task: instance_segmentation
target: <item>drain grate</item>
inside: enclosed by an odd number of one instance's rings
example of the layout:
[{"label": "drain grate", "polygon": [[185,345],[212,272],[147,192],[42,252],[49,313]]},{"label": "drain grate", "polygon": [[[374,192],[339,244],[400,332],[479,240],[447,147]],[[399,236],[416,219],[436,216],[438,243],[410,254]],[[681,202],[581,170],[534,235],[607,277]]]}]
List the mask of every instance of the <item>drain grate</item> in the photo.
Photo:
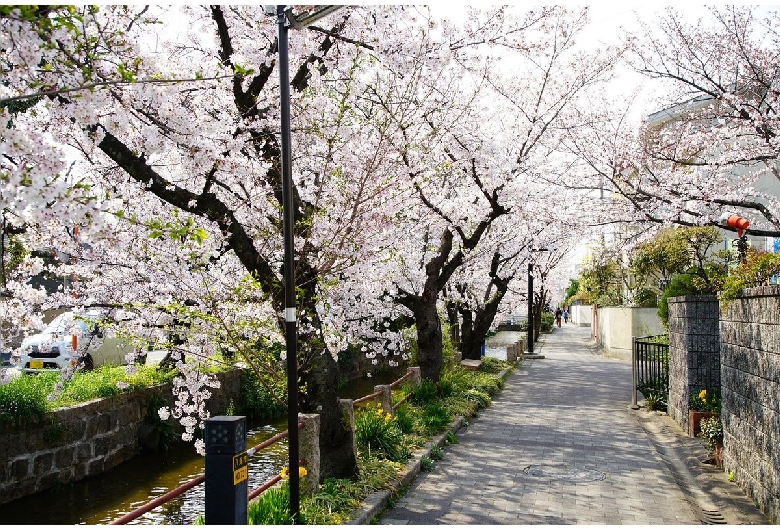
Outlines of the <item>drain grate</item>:
[{"label": "drain grate", "polygon": [[703,524],[727,524],[727,522],[723,516],[717,511],[709,510],[702,510],[703,516],[701,520]]},{"label": "drain grate", "polygon": [[600,481],[606,479],[606,474],[602,472],[591,470],[580,470],[576,469],[568,470],[553,469],[535,465],[529,465],[523,469],[523,473],[530,476],[550,478],[566,482],[583,482]]}]

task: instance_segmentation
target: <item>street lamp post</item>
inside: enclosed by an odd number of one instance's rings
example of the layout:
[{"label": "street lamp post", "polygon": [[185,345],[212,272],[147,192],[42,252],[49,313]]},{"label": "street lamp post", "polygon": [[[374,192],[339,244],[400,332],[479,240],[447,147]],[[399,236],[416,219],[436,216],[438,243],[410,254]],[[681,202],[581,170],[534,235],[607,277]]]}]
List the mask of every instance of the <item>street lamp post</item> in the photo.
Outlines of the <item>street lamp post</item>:
[{"label": "street lamp post", "polygon": [[[278,43],[280,98],[282,197],[284,251],[284,263],[283,267],[285,300],[284,304],[285,336],[287,363],[288,419],[288,460],[290,499],[290,511],[295,524],[299,524],[300,498],[298,412],[297,329],[294,265],[294,221],[292,172],[291,111],[289,72],[289,51],[288,30],[290,25],[296,29],[303,29],[342,6],[306,6],[314,9],[297,18],[292,12],[292,6],[277,5],[275,10],[278,26]],[[273,6],[266,6],[266,13],[273,14]]]},{"label": "street lamp post", "polygon": [[291,135],[288,34],[286,6],[277,5],[279,71],[280,81],[281,152],[283,229],[284,251],[284,277],[285,305],[284,310],[287,365],[288,419],[288,460],[290,500],[290,511],[295,524],[299,523],[300,490],[299,459],[297,356],[297,316],[296,311],[294,265],[294,213],[292,201],[292,176]]},{"label": "street lamp post", "polygon": [[532,355],[534,352],[534,337],[535,331],[534,326],[533,303],[533,265],[529,260],[528,267],[528,297],[527,336],[528,340],[527,353]]}]

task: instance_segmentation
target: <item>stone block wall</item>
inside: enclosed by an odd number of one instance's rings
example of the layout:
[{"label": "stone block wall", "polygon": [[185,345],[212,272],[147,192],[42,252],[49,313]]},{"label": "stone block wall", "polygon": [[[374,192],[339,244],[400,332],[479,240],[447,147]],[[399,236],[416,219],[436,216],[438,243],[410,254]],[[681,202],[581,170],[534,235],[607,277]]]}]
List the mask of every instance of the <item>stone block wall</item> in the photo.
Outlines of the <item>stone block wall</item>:
[{"label": "stone block wall", "polygon": [[668,412],[671,418],[687,432],[688,426],[689,400],[691,396],[705,389],[709,392],[721,392],[719,313],[718,298],[713,295],[691,295],[669,298],[669,383]]},{"label": "stone block wall", "polygon": [[777,523],[780,512],[780,286],[769,286],[743,290],[739,298],[721,308],[720,333],[721,337],[722,417],[724,428],[724,470],[734,472],[735,481],[757,504],[762,511],[773,523]]},{"label": "stone block wall", "polygon": [[[139,451],[139,429],[144,425],[148,405],[153,396],[158,396],[172,406],[173,400],[170,383],[110,397],[55,411],[41,419],[28,422],[21,426],[9,425],[0,428],[0,503],[11,501],[61,484],[65,484],[104,472],[136,456]],[[232,400],[237,406],[240,396],[240,369],[218,375],[222,387],[213,389],[208,408],[217,415],[225,412]]]}]

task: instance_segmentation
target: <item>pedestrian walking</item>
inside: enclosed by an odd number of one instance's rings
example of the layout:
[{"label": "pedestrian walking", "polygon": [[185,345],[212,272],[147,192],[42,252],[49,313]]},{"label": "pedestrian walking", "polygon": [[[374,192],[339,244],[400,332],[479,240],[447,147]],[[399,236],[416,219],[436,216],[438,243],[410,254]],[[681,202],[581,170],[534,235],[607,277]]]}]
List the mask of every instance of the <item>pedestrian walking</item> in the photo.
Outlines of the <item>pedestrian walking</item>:
[{"label": "pedestrian walking", "polygon": [[564,323],[568,323],[568,321],[569,315],[568,310],[564,309],[563,314]]},{"label": "pedestrian walking", "polygon": [[562,310],[558,307],[557,307],[554,314],[556,323],[559,328],[561,327]]}]

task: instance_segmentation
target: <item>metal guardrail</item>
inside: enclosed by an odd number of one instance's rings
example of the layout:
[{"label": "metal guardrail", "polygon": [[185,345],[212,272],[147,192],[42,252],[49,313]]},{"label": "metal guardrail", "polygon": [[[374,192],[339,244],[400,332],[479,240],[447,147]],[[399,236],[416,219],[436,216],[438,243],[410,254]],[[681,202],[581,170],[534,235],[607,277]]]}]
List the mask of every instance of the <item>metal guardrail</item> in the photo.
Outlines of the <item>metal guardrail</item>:
[{"label": "metal guardrail", "polygon": [[[186,483],[113,521],[108,524],[115,525],[127,524],[157,507],[201,484],[205,481],[205,473]],[[255,454],[279,441],[288,437],[289,431],[285,430],[252,448],[247,450],[247,454],[250,458]],[[248,494],[248,500],[252,500],[267,490],[282,479],[281,474],[277,474],[262,485]],[[365,402],[380,396],[383,392],[379,391],[352,401],[356,403]],[[402,382],[411,376],[413,372],[409,370],[406,374],[389,385],[392,389],[399,386]],[[394,408],[408,399],[411,394],[407,394],[404,398],[394,405]],[[306,427],[304,422],[298,422],[299,429]],[[301,460],[299,465],[305,465],[305,461]]]},{"label": "metal guardrail", "polygon": [[645,397],[658,400],[668,405],[669,385],[669,346],[667,342],[662,342],[666,335],[653,335],[655,336],[634,337],[632,341],[632,373],[633,379],[632,406],[637,409],[637,392],[641,392]]},{"label": "metal guardrail", "polygon": [[[372,400],[382,395],[382,391],[378,391],[373,393],[354,400],[353,399],[353,403],[357,404]],[[406,374],[390,384],[391,389],[395,388],[401,384],[405,380],[411,376],[413,373],[410,369]],[[411,394],[407,394],[398,402],[393,405],[394,410],[398,405],[404,402],[409,398]]]},{"label": "metal guardrail", "polygon": [[[179,496],[204,482],[207,477],[203,474],[170,491],[142,506],[109,523],[111,525],[119,525],[126,524],[136,519],[157,507]],[[281,440],[287,438],[289,434],[289,429],[279,433],[259,444],[247,450],[247,454],[250,458],[255,454]],[[262,485],[248,494],[248,500],[255,498],[281,480],[281,474],[277,474]],[[298,422],[298,429],[306,428],[304,422]],[[303,465],[306,461],[301,461],[299,464]]]}]

